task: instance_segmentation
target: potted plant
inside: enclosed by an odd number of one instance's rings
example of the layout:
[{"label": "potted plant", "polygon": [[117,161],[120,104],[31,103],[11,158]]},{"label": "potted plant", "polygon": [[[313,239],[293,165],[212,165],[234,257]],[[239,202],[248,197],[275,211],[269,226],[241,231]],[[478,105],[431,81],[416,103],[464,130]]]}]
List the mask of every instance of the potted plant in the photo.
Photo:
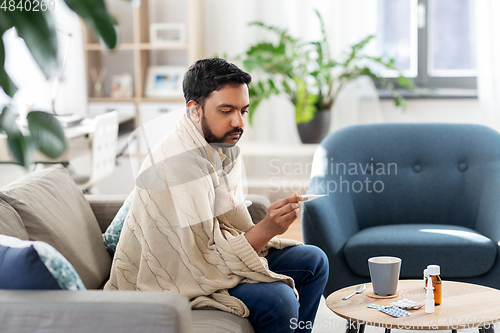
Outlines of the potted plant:
[{"label": "potted plant", "polygon": [[[379,79],[381,84],[393,94],[396,105],[404,105],[404,100],[394,87],[395,80],[402,86],[411,89],[413,84],[398,71],[399,75],[396,79],[389,79],[379,76],[375,71],[376,66],[382,66],[389,69],[396,70],[393,59],[385,60],[381,58],[365,55],[361,51],[374,36],[369,36],[352,46],[345,59],[336,60],[331,57],[324,22],[320,14],[316,9],[316,14],[320,22],[322,36],[321,40],[310,42],[304,42],[297,38],[292,37],[287,30],[259,22],[253,22],[249,24],[260,27],[274,34],[279,38],[277,43],[263,41],[251,46],[242,56],[238,57],[242,62],[245,69],[251,73],[260,72],[265,74],[266,80],[259,80],[252,84],[249,91],[251,104],[249,112],[249,122],[251,123],[254,112],[262,100],[266,99],[273,95],[285,94],[293,104],[295,108],[295,117],[301,139],[305,143],[319,142],[328,133],[330,112],[339,94],[347,83],[363,75]],[[322,125],[323,133],[316,126]],[[314,136],[308,137],[308,133]]]},{"label": "potted plant", "polygon": [[[57,36],[53,18],[50,12],[56,9],[54,1],[44,2],[38,11],[32,10],[28,7],[29,2],[16,2],[15,6],[5,1],[0,9],[0,87],[12,98],[16,92],[17,88],[5,70],[5,48],[1,37],[9,29],[16,28],[18,36],[23,38],[33,57],[47,78],[57,75],[59,69]],[[51,158],[56,158],[64,153],[66,146],[66,139],[62,127],[56,118],[50,113],[38,111],[32,111],[27,116],[29,134],[23,134],[15,123],[15,114],[11,107],[5,107],[0,113],[0,131],[4,131],[8,138],[8,146],[15,159],[22,165],[26,167],[30,164],[32,153],[37,149]],[[99,36],[107,47],[111,49],[116,46],[117,38],[113,20],[110,16],[103,0],[64,0],[68,7],[82,18],[95,34]]]}]

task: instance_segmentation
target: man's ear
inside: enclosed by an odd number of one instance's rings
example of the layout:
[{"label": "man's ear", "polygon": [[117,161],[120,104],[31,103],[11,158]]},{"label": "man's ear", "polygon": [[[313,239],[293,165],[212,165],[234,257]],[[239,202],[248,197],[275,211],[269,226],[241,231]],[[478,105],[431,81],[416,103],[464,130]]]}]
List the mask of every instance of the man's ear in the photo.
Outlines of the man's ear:
[{"label": "man's ear", "polygon": [[190,119],[194,122],[200,122],[201,114],[200,116],[199,110],[200,108],[199,107],[200,105],[196,102],[192,100],[191,100],[187,103],[187,107],[189,111],[190,115]]}]

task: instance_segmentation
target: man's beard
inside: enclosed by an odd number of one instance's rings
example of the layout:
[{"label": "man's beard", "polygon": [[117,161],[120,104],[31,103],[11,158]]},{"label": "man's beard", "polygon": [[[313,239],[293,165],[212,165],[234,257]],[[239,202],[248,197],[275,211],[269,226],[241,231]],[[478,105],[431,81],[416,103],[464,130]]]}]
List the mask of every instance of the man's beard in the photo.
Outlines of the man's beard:
[{"label": "man's beard", "polygon": [[[203,109],[201,123],[204,137],[207,142],[212,145],[218,147],[230,147],[234,146],[239,139],[243,133],[243,129],[236,127],[231,130],[227,132],[221,137],[217,137],[211,130],[207,123],[204,110]],[[225,143],[223,142],[228,136],[237,133],[241,134],[237,141],[233,144]]]}]

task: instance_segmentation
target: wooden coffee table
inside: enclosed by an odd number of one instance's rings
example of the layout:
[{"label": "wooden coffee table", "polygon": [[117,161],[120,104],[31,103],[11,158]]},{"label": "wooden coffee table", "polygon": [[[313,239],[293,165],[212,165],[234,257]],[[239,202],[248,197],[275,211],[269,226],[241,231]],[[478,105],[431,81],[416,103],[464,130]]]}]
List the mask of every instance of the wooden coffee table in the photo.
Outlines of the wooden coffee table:
[{"label": "wooden coffee table", "polygon": [[373,293],[372,283],[367,283],[365,293],[355,295],[346,301],[341,299],[353,292],[356,286],[347,287],[330,294],[326,300],[326,305],[337,315],[347,320],[347,332],[351,333],[355,332],[363,333],[366,325],[386,328],[386,333],[392,329],[423,330],[451,330],[477,328],[483,333],[494,333],[494,328],[500,321],[500,290],[467,283],[447,281],[442,281],[442,304],[435,307],[435,312],[431,314],[426,314],[424,306],[417,310],[409,310],[410,316],[399,318],[395,318],[375,309],[367,308],[371,304],[375,304],[387,306],[398,300],[407,299],[423,303],[425,298],[424,289],[424,284],[422,280],[400,280],[398,284],[398,297],[390,299],[375,299],[367,296],[367,293]]}]

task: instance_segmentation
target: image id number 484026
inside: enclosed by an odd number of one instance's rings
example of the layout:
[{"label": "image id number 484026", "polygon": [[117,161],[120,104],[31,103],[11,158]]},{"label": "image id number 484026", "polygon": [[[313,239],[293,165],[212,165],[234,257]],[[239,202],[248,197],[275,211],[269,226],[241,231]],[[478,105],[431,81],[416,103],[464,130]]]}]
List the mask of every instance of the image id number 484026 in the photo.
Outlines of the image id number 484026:
[{"label": "image id number 484026", "polygon": [[4,0],[0,6],[0,10],[13,12],[16,11],[28,11],[26,12],[35,11],[45,11],[49,10],[51,11],[55,9],[55,1],[53,0]]}]

